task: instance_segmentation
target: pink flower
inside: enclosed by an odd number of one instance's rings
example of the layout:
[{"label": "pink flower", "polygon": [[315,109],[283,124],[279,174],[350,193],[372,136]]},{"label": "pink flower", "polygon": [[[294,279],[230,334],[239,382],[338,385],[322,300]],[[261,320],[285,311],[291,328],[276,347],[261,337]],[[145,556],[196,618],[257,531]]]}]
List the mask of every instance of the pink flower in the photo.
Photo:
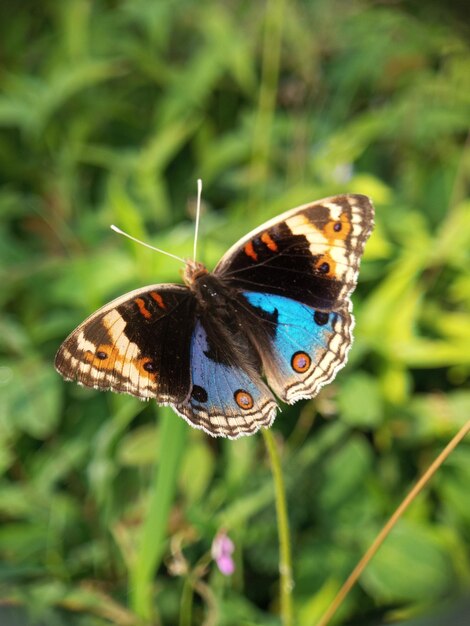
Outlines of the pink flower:
[{"label": "pink flower", "polygon": [[226,576],[232,575],[235,569],[235,565],[232,556],[234,549],[234,544],[223,529],[217,533],[212,543],[211,552],[212,557],[215,561],[221,573]]}]

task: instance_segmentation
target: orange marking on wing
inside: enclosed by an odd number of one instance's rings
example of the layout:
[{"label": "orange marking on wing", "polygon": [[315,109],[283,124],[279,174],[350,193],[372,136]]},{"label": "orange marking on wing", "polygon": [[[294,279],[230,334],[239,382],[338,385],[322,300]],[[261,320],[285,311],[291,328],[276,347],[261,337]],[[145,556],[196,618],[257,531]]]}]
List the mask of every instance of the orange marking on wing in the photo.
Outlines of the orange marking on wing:
[{"label": "orange marking on wing", "polygon": [[107,344],[102,344],[97,347],[94,353],[87,351],[83,354],[86,361],[92,364],[92,366],[98,369],[111,371],[115,369],[116,363],[124,363],[124,357],[119,352],[118,347]]},{"label": "orange marking on wing", "polygon": [[167,307],[166,306],[161,295],[158,293],[154,291],[150,292],[150,295],[160,308],[164,309]]},{"label": "orange marking on wing", "polygon": [[255,261],[259,260],[258,259],[257,253],[255,252],[252,241],[249,241],[244,247],[245,254],[250,257]]},{"label": "orange marking on wing", "polygon": [[254,407],[254,403],[253,396],[249,393],[243,390],[238,390],[235,394],[234,398],[238,406],[244,410],[248,410]]},{"label": "orange marking on wing", "polygon": [[140,298],[137,298],[134,300],[138,307],[140,312],[146,319],[150,319],[152,316],[151,312],[146,308],[144,299]]},{"label": "orange marking on wing", "polygon": [[315,263],[315,267],[320,274],[326,277],[331,278],[336,278],[336,263],[329,253],[330,252],[326,252],[317,259]]},{"label": "orange marking on wing", "polygon": [[267,231],[262,234],[261,239],[261,240],[270,250],[274,252],[277,251],[278,247],[276,243],[273,240]]},{"label": "orange marking on wing", "polygon": [[145,365],[154,362],[148,357],[142,357],[144,358],[135,359],[133,362],[138,370],[140,375],[152,379],[156,379],[156,371],[150,371],[147,369],[145,369]]},{"label": "orange marking on wing", "polygon": [[299,351],[293,355],[291,362],[292,369],[298,373],[305,373],[309,368],[311,364],[311,359],[309,355],[305,352]]},{"label": "orange marking on wing", "polygon": [[347,214],[343,213],[338,220],[328,222],[323,229],[325,235],[328,239],[331,245],[336,240],[346,240],[349,235],[351,231],[352,226]]}]

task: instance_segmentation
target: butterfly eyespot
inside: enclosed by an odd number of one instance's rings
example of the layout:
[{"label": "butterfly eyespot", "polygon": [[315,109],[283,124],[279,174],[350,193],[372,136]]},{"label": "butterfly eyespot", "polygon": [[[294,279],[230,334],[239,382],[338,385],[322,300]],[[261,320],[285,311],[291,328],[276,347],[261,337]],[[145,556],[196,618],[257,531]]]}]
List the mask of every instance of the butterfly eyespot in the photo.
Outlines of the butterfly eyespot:
[{"label": "butterfly eyespot", "polygon": [[208,395],[206,390],[202,387],[198,385],[193,385],[191,393],[191,397],[195,399],[198,402],[203,403],[207,402],[208,398]]},{"label": "butterfly eyespot", "polygon": [[234,397],[235,401],[239,407],[245,410],[251,409],[254,405],[254,401],[252,395],[245,391],[240,389],[234,393]]},{"label": "butterfly eyespot", "polygon": [[295,353],[292,357],[291,361],[291,365],[293,370],[298,373],[302,373],[306,372],[309,368],[311,364],[311,359],[309,355],[304,352],[300,351]]},{"label": "butterfly eyespot", "polygon": [[148,361],[143,364],[143,369],[148,372],[152,372],[152,373],[156,371],[156,368],[153,362],[152,361]]},{"label": "butterfly eyespot", "polygon": [[342,227],[342,226],[341,222],[336,222],[333,227],[333,229],[336,233],[337,232],[341,231]]},{"label": "butterfly eyespot", "polygon": [[314,320],[316,324],[322,326],[328,323],[329,319],[329,314],[324,312],[319,311],[315,311],[314,316]]},{"label": "butterfly eyespot", "polygon": [[104,360],[108,358],[108,354],[106,352],[102,351],[97,351],[95,355],[98,359],[103,360]]},{"label": "butterfly eyespot", "polygon": [[328,263],[324,262],[318,266],[318,270],[323,273],[328,273],[330,269],[330,265]]}]

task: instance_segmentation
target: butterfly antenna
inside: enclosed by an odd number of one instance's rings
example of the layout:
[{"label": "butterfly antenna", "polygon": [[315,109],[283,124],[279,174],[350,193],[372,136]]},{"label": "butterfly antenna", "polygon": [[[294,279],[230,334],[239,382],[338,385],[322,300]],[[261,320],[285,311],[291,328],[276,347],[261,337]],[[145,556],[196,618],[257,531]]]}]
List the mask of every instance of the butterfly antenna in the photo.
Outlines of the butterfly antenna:
[{"label": "butterfly antenna", "polygon": [[178,256],[158,248],[150,245],[134,237],[123,231],[114,225],[111,225],[111,229],[117,233],[126,237],[133,241],[142,245],[150,249],[175,259],[185,264],[186,263],[184,259]]},{"label": "butterfly antenna", "polygon": [[197,244],[200,218],[201,206],[202,184],[202,180],[198,178],[197,183],[197,204],[196,211],[195,228],[194,241],[193,256],[193,260],[196,261]]}]

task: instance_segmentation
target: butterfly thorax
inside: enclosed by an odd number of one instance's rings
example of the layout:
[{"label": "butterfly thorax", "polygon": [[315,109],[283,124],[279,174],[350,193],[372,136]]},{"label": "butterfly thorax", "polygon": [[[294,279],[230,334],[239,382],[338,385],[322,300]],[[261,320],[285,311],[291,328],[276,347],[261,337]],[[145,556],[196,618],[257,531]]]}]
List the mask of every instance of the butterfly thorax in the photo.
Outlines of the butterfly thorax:
[{"label": "butterfly thorax", "polygon": [[240,310],[240,304],[237,298],[237,294],[224,280],[222,276],[208,272],[203,265],[196,263],[186,267],[187,285],[196,300],[195,313],[197,324],[201,324],[205,334],[206,348],[203,353],[214,362],[225,366],[238,368],[251,376],[257,376],[261,368],[261,361],[239,314]]},{"label": "butterfly thorax", "polygon": [[203,310],[209,310],[215,311],[219,309],[226,309],[229,298],[226,287],[221,279],[208,271],[204,265],[198,262],[191,261],[188,262],[184,271],[184,280],[187,285],[196,298],[199,308]]}]

